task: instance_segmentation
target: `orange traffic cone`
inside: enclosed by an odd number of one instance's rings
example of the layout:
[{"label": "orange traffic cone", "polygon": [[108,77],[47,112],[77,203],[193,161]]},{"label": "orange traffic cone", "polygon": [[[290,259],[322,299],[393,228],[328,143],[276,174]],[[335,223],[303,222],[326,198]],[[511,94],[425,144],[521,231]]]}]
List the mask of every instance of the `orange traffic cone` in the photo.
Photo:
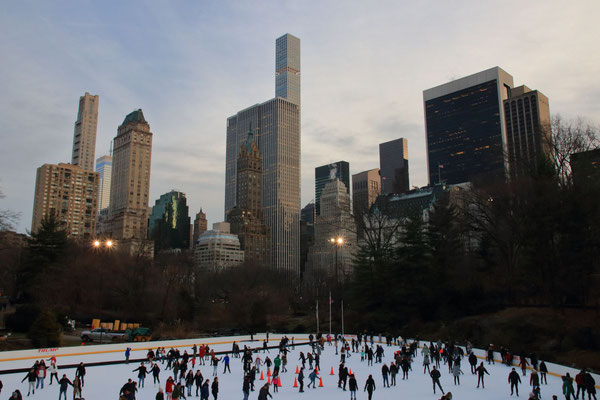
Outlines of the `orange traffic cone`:
[{"label": "orange traffic cone", "polygon": [[260,380],[264,380],[263,371],[261,371]]},{"label": "orange traffic cone", "polygon": [[349,375],[352,375],[352,371],[353,370],[349,369]]},{"label": "orange traffic cone", "polygon": [[296,376],[294,379],[294,384],[293,386],[294,388],[298,387],[297,378]]},{"label": "orange traffic cone", "polygon": [[333,366],[331,368],[330,375],[335,375],[334,371]]},{"label": "orange traffic cone", "polygon": [[272,376],[271,375],[270,368],[269,366],[267,373],[268,377]]},{"label": "orange traffic cone", "polygon": [[316,373],[319,374],[319,369],[317,365],[316,369]]},{"label": "orange traffic cone", "polygon": [[269,375],[268,380],[268,384],[271,384],[271,378]]},{"label": "orange traffic cone", "polygon": [[322,377],[320,377],[320,380],[319,387],[324,387],[322,380]]},{"label": "orange traffic cone", "polygon": [[298,374],[299,372],[299,367],[297,364],[296,371],[295,373]]},{"label": "orange traffic cone", "polygon": [[278,376],[277,381],[277,385],[278,387],[282,387],[281,381],[281,377]]}]

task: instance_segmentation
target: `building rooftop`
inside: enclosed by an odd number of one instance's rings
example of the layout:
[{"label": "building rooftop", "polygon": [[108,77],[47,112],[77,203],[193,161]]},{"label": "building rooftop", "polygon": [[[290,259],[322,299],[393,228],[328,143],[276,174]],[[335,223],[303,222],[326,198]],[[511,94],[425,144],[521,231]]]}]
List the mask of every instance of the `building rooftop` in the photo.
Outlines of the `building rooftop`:
[{"label": "building rooftop", "polygon": [[125,118],[122,124],[123,125],[130,123],[136,123],[140,122],[143,123],[147,123],[147,122],[144,117],[143,113],[141,109],[138,109],[128,114]]}]

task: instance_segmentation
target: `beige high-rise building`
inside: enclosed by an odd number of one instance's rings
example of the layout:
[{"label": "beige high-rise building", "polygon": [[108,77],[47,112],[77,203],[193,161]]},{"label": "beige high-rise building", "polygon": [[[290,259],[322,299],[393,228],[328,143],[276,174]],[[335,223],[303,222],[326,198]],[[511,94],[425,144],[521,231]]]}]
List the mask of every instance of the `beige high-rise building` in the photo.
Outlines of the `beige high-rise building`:
[{"label": "beige high-rise building", "polygon": [[509,99],[504,100],[504,114],[507,138],[508,171],[512,178],[525,175],[537,167],[540,158],[551,155],[551,139],[549,135],[551,123],[548,98],[537,90],[533,90],[523,85],[509,90]]},{"label": "beige high-rise building", "polygon": [[355,215],[360,215],[366,213],[381,193],[381,179],[378,168],[367,170],[352,176],[353,200],[353,211]]},{"label": "beige high-rise building", "polygon": [[81,167],[69,164],[62,163],[58,164],[45,164],[37,169],[36,184],[31,232],[36,232],[39,228],[43,219],[52,213],[66,229],[69,236],[77,238],[94,237],[96,229],[96,217],[98,186],[99,177],[97,172],[85,170]]},{"label": "beige high-rise building", "polygon": [[191,247],[193,248],[201,234],[207,231],[207,222],[206,213],[201,209],[196,215],[193,225],[193,238],[191,242]]},{"label": "beige high-rise building", "polygon": [[149,124],[145,120],[142,110],[138,109],[127,115],[125,119],[118,129],[118,133],[113,142],[113,157],[109,211],[110,233],[114,239],[121,240],[131,239],[142,240],[147,239],[148,211],[151,163],[152,135]]},{"label": "beige high-rise building", "polygon": [[99,96],[86,92],[85,95],[80,97],[78,114],[74,129],[74,134],[72,154],[72,164],[77,165],[88,171],[94,171],[95,151],[97,131],[98,115]]}]

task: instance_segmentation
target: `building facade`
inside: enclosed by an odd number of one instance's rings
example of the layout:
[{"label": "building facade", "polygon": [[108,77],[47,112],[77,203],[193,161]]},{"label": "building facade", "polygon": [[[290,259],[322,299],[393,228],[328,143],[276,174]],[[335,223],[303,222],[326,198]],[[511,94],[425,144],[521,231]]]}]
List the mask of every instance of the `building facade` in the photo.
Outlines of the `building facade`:
[{"label": "building facade", "polygon": [[201,234],[207,231],[207,225],[206,212],[205,214],[202,209],[196,214],[194,221],[193,228],[193,239],[191,247],[195,246],[198,239]]},{"label": "building facade", "polygon": [[408,151],[407,141],[404,137],[391,141],[379,144],[380,162],[380,169],[381,189],[383,193],[404,193],[410,189],[409,180]]},{"label": "building facade", "polygon": [[111,186],[109,212],[110,226],[110,234],[114,239],[121,240],[133,239],[138,240],[143,240],[147,239],[148,221],[148,211],[151,161],[152,139],[153,135],[141,109],[139,109],[127,115],[123,122],[119,127],[117,135],[113,141],[113,162],[111,178]]},{"label": "building facade", "polygon": [[[290,78],[291,71],[286,70],[287,82],[286,90],[276,90],[277,95],[291,96],[290,98],[278,97],[242,110],[227,120],[225,199],[225,216],[236,206],[237,174],[237,163],[238,151],[247,138],[249,125],[254,128],[254,139],[263,158],[262,163],[263,176],[262,189],[262,205],[264,220],[270,231],[270,250],[271,267],[294,276],[299,273],[300,242],[299,231],[300,209],[300,113],[299,96],[293,94]],[[297,60],[294,76],[299,78],[300,68],[299,46],[288,46],[283,54],[291,66],[293,58]],[[297,39],[288,34],[283,36],[288,43]],[[282,75],[276,75],[276,80]]]},{"label": "building facade", "polygon": [[227,220],[231,226],[231,233],[238,236],[241,248],[245,253],[245,260],[250,261],[262,266],[270,265],[269,228],[263,223],[262,196],[262,157],[254,139],[252,129],[250,129],[245,143],[241,147],[237,160],[236,199],[236,205],[227,215]]},{"label": "building facade", "polygon": [[36,232],[40,226],[42,220],[52,214],[66,229],[69,236],[76,238],[92,238],[96,232],[96,220],[99,178],[98,173],[84,169],[76,165],[62,163],[58,164],[45,164],[37,169],[31,232]]},{"label": "building facade", "polygon": [[205,232],[201,234],[194,248],[194,257],[196,266],[202,270],[213,272],[217,272],[243,264],[244,260],[244,251],[241,249],[239,240],[236,235],[229,233],[229,224],[218,223],[213,225],[213,229]]},{"label": "building facade", "polygon": [[507,153],[507,139],[503,107],[504,100],[508,99],[513,85],[513,77],[498,67],[490,69],[423,91],[429,183],[434,184],[443,181],[449,184],[468,182],[476,177],[501,178],[505,176],[508,164]]},{"label": "building facade", "polygon": [[86,91],[85,95],[80,97],[78,113],[74,128],[74,134],[71,164],[79,166],[85,170],[94,171],[95,149],[96,143],[98,116],[99,96],[90,94]]},{"label": "building facade", "polygon": [[350,191],[350,180],[349,163],[345,161],[340,161],[333,163],[315,168],[315,197],[316,215],[320,215],[320,202],[322,191],[326,184],[333,180],[338,179],[343,182],[346,187],[349,195]]},{"label": "building facade", "polygon": [[510,90],[510,97],[503,102],[505,123],[507,135],[508,169],[511,177],[515,178],[525,174],[536,167],[541,158],[549,157],[551,152],[551,135],[550,128],[551,124],[548,98],[536,90],[532,90],[523,85]]},{"label": "building facade", "polygon": [[314,228],[314,242],[308,253],[308,264],[306,273],[308,280],[318,284],[328,278],[334,278],[340,281],[351,275],[353,255],[357,248],[356,225],[350,211],[350,197],[343,182],[337,179],[329,182],[324,188],[321,199],[322,203],[321,214],[316,217]]},{"label": "building facade", "polygon": [[362,214],[368,211],[377,198],[381,193],[381,179],[378,168],[376,168],[352,175],[352,184],[353,192],[352,190],[353,212],[356,214]]},{"label": "building facade", "polygon": [[190,237],[190,223],[189,210],[186,197],[184,193],[173,190],[162,195],[156,201],[148,221],[149,238],[155,242],[155,251],[179,249],[186,249],[190,247],[189,239]]},{"label": "building facade", "polygon": [[108,208],[110,200],[110,191],[112,168],[112,156],[106,155],[96,159],[96,171],[99,175],[98,209],[98,212],[103,209]]}]

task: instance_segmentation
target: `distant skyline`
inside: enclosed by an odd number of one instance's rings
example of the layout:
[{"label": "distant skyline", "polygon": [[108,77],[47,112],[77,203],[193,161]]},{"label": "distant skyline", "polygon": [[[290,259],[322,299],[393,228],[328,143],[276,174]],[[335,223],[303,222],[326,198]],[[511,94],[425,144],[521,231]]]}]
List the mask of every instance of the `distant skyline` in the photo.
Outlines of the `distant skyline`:
[{"label": "distant skyline", "polygon": [[524,83],[549,97],[550,112],[567,118],[582,117],[597,126],[600,122],[600,55],[595,50],[600,32],[595,16],[600,15],[599,1],[580,1],[568,6],[559,1],[507,2],[359,2],[228,2],[158,1],[54,2],[25,1],[4,3],[0,23],[2,61],[0,108],[0,187],[7,198],[0,199],[0,208],[22,213],[16,229],[22,233],[31,226],[36,171],[43,163],[70,162],[79,97],[86,92],[100,96],[96,157],[105,156],[122,120],[132,110],[141,108],[154,133],[150,200],[173,189],[185,192],[192,216],[203,208],[210,223],[223,220],[226,120],[233,112],[273,96],[274,40],[287,32],[302,39],[302,207],[314,197],[314,168],[342,159],[350,162],[350,175],[379,166],[378,144],[401,137],[408,138],[411,186],[427,185],[427,174],[422,91],[427,89],[498,65],[514,77],[516,86]]}]

